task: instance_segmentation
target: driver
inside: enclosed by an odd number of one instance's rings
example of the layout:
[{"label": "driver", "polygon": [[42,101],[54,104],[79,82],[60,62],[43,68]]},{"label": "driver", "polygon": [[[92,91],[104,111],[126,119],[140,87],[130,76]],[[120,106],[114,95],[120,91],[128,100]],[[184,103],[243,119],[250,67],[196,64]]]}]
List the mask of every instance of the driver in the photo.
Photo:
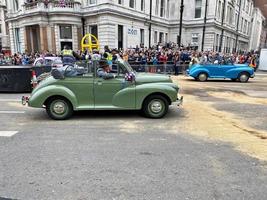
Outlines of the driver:
[{"label": "driver", "polygon": [[97,76],[104,79],[109,79],[116,78],[116,75],[112,73],[110,73],[110,69],[108,61],[104,59],[101,59],[99,62],[99,68],[97,70]]}]

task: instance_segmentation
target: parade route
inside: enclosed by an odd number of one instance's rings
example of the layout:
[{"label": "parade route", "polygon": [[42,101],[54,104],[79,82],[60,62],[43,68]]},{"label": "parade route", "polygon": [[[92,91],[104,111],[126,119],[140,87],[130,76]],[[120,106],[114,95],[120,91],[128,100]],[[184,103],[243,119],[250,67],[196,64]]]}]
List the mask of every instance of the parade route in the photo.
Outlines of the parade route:
[{"label": "parade route", "polygon": [[257,92],[264,96],[266,92],[267,76],[258,76],[245,84],[219,80],[201,83],[184,76],[173,77],[174,81],[179,83],[184,100],[184,105],[179,108],[171,106],[169,114],[163,119],[155,120],[144,118],[137,112],[113,111],[92,111],[76,112],[72,119],[65,121],[55,121],[48,118],[44,109],[35,109],[22,106],[19,100],[24,94],[0,94],[1,103],[0,116],[0,148],[1,172],[0,197],[16,199],[145,199],[266,199],[267,195],[267,132],[266,121],[267,109],[266,98],[254,96],[251,91]]}]

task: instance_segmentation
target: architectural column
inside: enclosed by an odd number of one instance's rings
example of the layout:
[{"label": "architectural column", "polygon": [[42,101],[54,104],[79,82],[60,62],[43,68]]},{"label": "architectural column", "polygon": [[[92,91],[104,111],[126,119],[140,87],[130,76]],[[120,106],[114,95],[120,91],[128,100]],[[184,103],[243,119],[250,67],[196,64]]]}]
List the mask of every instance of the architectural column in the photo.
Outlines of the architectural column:
[{"label": "architectural column", "polygon": [[47,25],[40,25],[40,48],[41,52],[43,52],[47,50],[48,50],[48,45],[47,30]]},{"label": "architectural column", "polygon": [[[116,28],[115,24],[107,22],[103,22],[99,24],[98,30],[99,34],[98,33],[98,38],[100,42],[100,46],[102,50],[106,44],[107,45],[108,45],[110,49],[117,48],[117,45],[114,38],[114,35],[116,39],[117,37],[116,32]],[[124,34],[126,35],[125,32]]]},{"label": "architectural column", "polygon": [[56,38],[55,27],[56,26],[52,25],[48,28],[50,29],[49,33],[50,31],[50,35],[51,39],[50,37],[51,48],[48,49],[50,49],[52,53],[57,53],[56,44]]},{"label": "architectural column", "polygon": [[77,29],[77,35],[78,39],[77,37],[78,41],[78,49],[81,50],[81,41],[83,37],[82,32],[82,27],[79,26]]},{"label": "architectural column", "polygon": [[73,25],[72,28],[72,38],[73,50],[76,51],[77,51],[79,47],[78,40],[78,30],[76,25]]},{"label": "architectural column", "polygon": [[9,28],[10,45],[11,49],[11,53],[14,54],[15,52],[15,47],[14,34],[14,30],[12,24],[12,22],[10,22],[9,25],[8,29]]}]

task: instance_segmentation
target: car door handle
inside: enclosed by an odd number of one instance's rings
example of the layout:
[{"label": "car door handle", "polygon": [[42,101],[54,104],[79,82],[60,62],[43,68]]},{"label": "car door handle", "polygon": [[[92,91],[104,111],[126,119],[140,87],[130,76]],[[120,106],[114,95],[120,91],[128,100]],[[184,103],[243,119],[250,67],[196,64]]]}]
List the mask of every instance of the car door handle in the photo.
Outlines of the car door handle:
[{"label": "car door handle", "polygon": [[99,80],[94,83],[97,85],[102,85],[102,81],[100,80]]}]

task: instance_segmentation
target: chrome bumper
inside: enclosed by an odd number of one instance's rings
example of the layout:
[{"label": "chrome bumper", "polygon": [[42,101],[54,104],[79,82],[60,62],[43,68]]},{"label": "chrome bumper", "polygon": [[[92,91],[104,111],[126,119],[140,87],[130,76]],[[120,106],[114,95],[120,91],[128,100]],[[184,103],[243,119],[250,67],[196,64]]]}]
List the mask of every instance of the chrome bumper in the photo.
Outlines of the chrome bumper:
[{"label": "chrome bumper", "polygon": [[178,97],[176,101],[172,103],[172,106],[177,106],[177,107],[182,105],[183,103],[183,97],[182,95],[179,99]]}]

